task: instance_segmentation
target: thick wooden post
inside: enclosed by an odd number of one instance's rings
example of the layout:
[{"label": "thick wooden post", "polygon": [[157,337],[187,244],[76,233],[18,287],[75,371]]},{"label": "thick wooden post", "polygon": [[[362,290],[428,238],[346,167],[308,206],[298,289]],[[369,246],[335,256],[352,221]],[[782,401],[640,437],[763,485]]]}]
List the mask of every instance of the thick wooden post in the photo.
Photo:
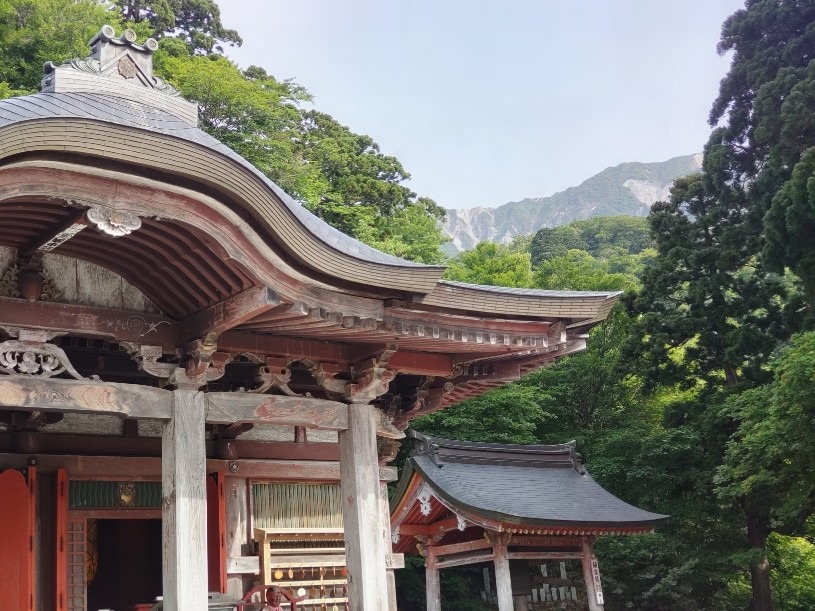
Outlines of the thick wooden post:
[{"label": "thick wooden post", "polygon": [[375,407],[363,404],[351,404],[348,409],[348,429],[339,432],[341,484],[350,607],[351,611],[382,611],[388,609],[388,591],[386,573],[384,536],[380,505],[379,473],[376,440],[376,424],[378,415]]},{"label": "thick wooden post", "polygon": [[602,590],[600,584],[600,578],[598,565],[593,553],[593,545],[591,539],[587,537],[582,537],[582,555],[581,559],[582,563],[583,575],[587,593],[589,611],[603,611],[604,605]]},{"label": "thick wooden post", "polygon": [[165,611],[199,611],[207,607],[207,546],[205,448],[205,408],[204,393],[194,390],[175,390],[173,394],[171,419],[164,424],[162,439],[162,522],[163,544],[163,594]]},{"label": "thick wooden post", "polygon": [[505,536],[499,534],[495,536],[493,545],[494,553],[494,560],[496,579],[496,588],[498,607],[499,611],[514,611],[514,601],[512,593],[511,578],[508,554],[507,540]]},{"label": "thick wooden post", "polygon": [[426,567],[426,603],[427,611],[441,611],[440,592],[440,574],[436,564],[436,558],[431,546],[427,546],[427,553],[425,561]]}]

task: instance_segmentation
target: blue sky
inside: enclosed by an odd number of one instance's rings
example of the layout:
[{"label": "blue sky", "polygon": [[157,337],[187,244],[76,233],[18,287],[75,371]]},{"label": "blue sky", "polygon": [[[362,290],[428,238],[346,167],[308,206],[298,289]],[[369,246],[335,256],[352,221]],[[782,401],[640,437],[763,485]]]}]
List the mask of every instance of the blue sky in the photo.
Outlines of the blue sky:
[{"label": "blue sky", "polygon": [[278,78],[293,78],[315,95],[315,106],[357,131],[374,137],[385,153],[397,156],[412,176],[409,187],[447,207],[494,206],[528,197],[545,196],[579,183],[608,166],[627,161],[658,161],[700,151],[709,133],[706,117],[730,58],[718,56],[715,49],[723,19],[743,5],[741,0],[406,0],[220,0],[224,24],[241,32],[245,45],[227,53],[243,67],[258,63]]}]

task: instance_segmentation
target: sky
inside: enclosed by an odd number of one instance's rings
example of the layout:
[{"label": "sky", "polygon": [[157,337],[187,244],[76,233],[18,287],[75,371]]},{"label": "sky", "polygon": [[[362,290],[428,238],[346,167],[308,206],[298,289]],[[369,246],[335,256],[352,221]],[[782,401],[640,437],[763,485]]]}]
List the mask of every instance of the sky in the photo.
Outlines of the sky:
[{"label": "sky", "polygon": [[578,184],[607,167],[630,161],[658,161],[701,151],[710,131],[706,118],[730,59],[717,54],[716,47],[723,20],[744,4],[738,0],[220,0],[223,24],[240,32],[245,44],[226,53],[242,67],[259,64],[278,79],[293,78],[314,95],[314,106],[356,131],[373,137],[384,153],[396,156],[412,176],[407,186],[449,208],[499,205],[529,197],[542,197]]}]

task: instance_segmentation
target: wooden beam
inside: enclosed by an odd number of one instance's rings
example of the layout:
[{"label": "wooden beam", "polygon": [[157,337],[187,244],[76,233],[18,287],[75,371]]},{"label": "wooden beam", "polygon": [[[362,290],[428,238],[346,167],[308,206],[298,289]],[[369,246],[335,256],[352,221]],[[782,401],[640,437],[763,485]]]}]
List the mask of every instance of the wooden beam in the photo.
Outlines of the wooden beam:
[{"label": "wooden beam", "polygon": [[229,330],[223,333],[218,340],[218,350],[237,354],[242,352],[265,356],[275,356],[284,357],[289,361],[308,360],[316,362],[325,362],[345,365],[350,362],[349,353],[349,348],[346,344],[298,338],[287,337],[233,330]]},{"label": "wooden beam", "polygon": [[61,411],[106,414],[135,418],[168,419],[170,415],[171,395],[170,391],[147,386],[93,381],[52,379],[16,376],[2,376],[0,380],[0,408],[33,409],[40,411]]},{"label": "wooden beam", "polygon": [[[72,479],[97,479],[143,481],[158,481],[161,477],[161,459],[153,457],[89,456],[59,455],[38,455],[34,457],[40,472],[53,473],[63,467]],[[284,460],[226,460],[208,459],[206,463],[207,472],[217,472],[232,474],[242,478],[259,479],[270,481],[295,481],[340,482],[339,462]],[[0,470],[9,469],[21,469],[27,467],[32,457],[30,453],[0,453]]]},{"label": "wooden beam", "polygon": [[482,549],[488,549],[493,546],[485,539],[481,538],[470,541],[439,546],[439,545],[433,547],[434,554],[438,557],[465,552],[469,552]]},{"label": "wooden beam", "polygon": [[195,390],[175,390],[173,394],[171,418],[163,427],[162,440],[162,482],[163,596],[165,611],[199,611],[207,607],[207,571],[206,468],[204,434],[205,401],[203,393]]},{"label": "wooden beam", "polygon": [[530,560],[544,559],[549,560],[580,560],[583,555],[579,552],[565,552],[543,551],[510,551],[508,554],[509,559]]},{"label": "wooden beam", "polygon": [[458,519],[454,517],[438,521],[431,524],[422,525],[404,524],[400,524],[400,534],[407,536],[433,536],[442,534],[458,529]]},{"label": "wooden beam", "polygon": [[191,340],[203,338],[210,334],[218,334],[235,327],[275,307],[280,304],[280,296],[269,287],[263,286],[249,289],[212,306],[206,308],[182,320],[177,323],[177,336],[181,343]]},{"label": "wooden beam", "polygon": [[469,565],[481,563],[483,562],[494,561],[495,556],[492,552],[479,554],[454,557],[436,561],[436,568],[449,568]]},{"label": "wooden beam", "polygon": [[241,422],[264,423],[291,426],[301,426],[339,431],[348,428],[348,408],[346,404],[334,401],[304,397],[294,397],[282,395],[267,395],[231,392],[206,393],[205,398],[207,409],[207,422],[214,424],[228,424]]},{"label": "wooden beam", "polygon": [[98,307],[39,301],[31,302],[21,299],[0,297],[0,327],[5,326],[27,328],[44,329],[94,337],[110,338],[115,340],[160,345],[168,352],[172,352],[178,343],[174,335],[173,320],[149,314]]},{"label": "wooden beam", "polygon": [[[238,422],[266,423],[341,431],[349,428],[349,409],[347,405],[339,402],[308,397],[293,397],[281,395],[265,395],[246,393],[226,392],[228,393],[206,393],[207,412],[207,422],[220,424]],[[377,435],[388,438],[399,439],[404,437],[404,432],[394,427],[378,413],[375,424]]]},{"label": "wooden beam", "polygon": [[40,255],[54,250],[83,230],[87,227],[88,223],[85,217],[85,210],[83,209],[70,216],[62,222],[48,229],[35,237],[17,250],[21,258],[27,258],[33,255],[39,251]]},{"label": "wooden beam", "polygon": [[390,357],[388,364],[389,368],[400,373],[405,373],[417,375],[425,375],[441,377],[449,377],[452,373],[452,360],[449,354],[429,353],[406,351],[398,351]]},{"label": "wooden beam", "polygon": [[354,404],[349,407],[349,429],[339,432],[342,504],[348,576],[350,611],[383,611],[388,609],[388,591],[386,573],[385,547],[381,528],[380,487],[376,441],[378,413],[374,406],[363,404]]}]

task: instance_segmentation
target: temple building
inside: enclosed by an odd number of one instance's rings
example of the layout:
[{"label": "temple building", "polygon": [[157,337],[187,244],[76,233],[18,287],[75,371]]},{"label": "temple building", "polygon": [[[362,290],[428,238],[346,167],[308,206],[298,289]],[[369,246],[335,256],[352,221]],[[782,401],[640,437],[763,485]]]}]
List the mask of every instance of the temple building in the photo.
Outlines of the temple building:
[{"label": "temple building", "polygon": [[[392,537],[395,550],[408,553],[417,549],[426,559],[427,611],[441,611],[439,569],[466,566],[485,567],[485,600],[496,603],[499,611],[564,608],[602,610],[604,602],[599,569],[592,547],[597,536],[648,533],[667,516],[651,513],[625,503],[599,486],[586,471],[572,444],[554,445],[524,445],[464,442],[431,437],[411,432],[416,441],[392,500]],[[575,582],[567,580],[565,574],[548,581],[546,562],[562,563],[569,560],[581,560],[583,577],[582,596],[576,596]],[[568,600],[580,606],[567,605]]]},{"label": "temple building", "polygon": [[[0,101],[0,538],[0,601],[12,611],[146,610],[160,595],[165,611],[200,611],[212,605],[210,591],[239,598],[260,584],[274,584],[299,593],[298,609],[395,610],[394,571],[403,565],[408,522],[394,552],[386,485],[397,478],[392,459],[411,419],[482,393],[585,347],[586,332],[606,317],[618,293],[519,290],[442,281],[443,267],[406,262],[357,242],[318,220],[244,159],[197,127],[197,108],[151,71],[155,40],[139,44],[132,30],[119,36],[107,25],[91,42],[90,57],[46,65],[40,93]],[[450,493],[451,510],[488,532],[499,519],[453,503],[467,500]],[[437,499],[446,499],[447,484],[416,462]]]}]

